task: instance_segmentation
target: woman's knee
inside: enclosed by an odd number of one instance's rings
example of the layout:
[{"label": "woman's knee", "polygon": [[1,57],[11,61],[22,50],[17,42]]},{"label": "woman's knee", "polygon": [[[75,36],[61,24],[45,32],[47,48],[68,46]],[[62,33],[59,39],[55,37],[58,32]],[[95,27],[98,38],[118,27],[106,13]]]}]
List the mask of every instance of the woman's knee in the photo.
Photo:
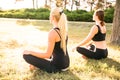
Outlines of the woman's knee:
[{"label": "woman's knee", "polygon": [[24,54],[23,57],[25,60],[25,61],[29,62],[30,58],[31,58],[30,55],[28,55]]},{"label": "woman's knee", "polygon": [[105,53],[104,57],[102,58],[107,58],[108,54],[109,53]]},{"label": "woman's knee", "polygon": [[82,49],[81,47],[77,47],[76,50],[77,51],[80,53],[81,53]]},{"label": "woman's knee", "polygon": [[27,57],[27,55],[23,54],[23,58],[26,59]]}]

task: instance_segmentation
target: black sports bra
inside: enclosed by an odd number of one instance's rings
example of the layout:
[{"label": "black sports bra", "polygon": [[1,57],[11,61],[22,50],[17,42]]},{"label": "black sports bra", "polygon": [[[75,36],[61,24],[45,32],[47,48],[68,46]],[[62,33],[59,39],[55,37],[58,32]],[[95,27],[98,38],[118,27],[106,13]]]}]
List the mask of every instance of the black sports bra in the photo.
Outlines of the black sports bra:
[{"label": "black sports bra", "polygon": [[58,34],[61,40],[61,35],[60,34],[57,30],[61,31],[60,30],[60,29],[56,27],[54,28],[53,28]]},{"label": "black sports bra", "polygon": [[106,36],[106,33],[101,33],[101,29],[100,29],[99,25],[95,25],[98,27],[98,33],[96,34],[95,35],[92,39],[94,41],[104,41]]}]

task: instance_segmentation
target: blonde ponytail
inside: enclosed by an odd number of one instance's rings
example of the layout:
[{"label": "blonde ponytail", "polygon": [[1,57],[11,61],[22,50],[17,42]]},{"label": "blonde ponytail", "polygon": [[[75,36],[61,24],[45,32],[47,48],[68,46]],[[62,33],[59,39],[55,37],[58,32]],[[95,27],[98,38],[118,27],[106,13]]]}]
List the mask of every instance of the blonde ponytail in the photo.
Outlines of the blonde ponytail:
[{"label": "blonde ponytail", "polygon": [[68,31],[67,26],[67,19],[65,14],[63,13],[62,12],[58,23],[58,28],[60,29],[61,39],[61,47],[63,50],[66,55],[66,46],[67,48],[66,44],[67,32]]}]

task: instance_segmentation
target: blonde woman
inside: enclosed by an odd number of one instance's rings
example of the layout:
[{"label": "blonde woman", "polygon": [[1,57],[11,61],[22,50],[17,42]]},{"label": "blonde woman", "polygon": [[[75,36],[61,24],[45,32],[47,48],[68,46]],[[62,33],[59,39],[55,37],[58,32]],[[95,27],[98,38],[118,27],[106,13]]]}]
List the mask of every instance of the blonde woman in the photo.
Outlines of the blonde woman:
[{"label": "blonde woman", "polygon": [[[52,10],[51,9],[50,17],[50,21],[53,25],[53,28],[49,31],[48,38],[48,46],[46,52],[42,53],[44,52],[39,52],[29,51],[25,50],[23,53],[23,57],[27,63],[28,62],[31,66],[34,66],[40,68],[40,69],[51,73],[52,72],[57,72],[66,70],[69,66],[69,57],[67,49],[67,38],[68,40],[67,33],[67,21],[66,16],[60,8],[56,8]],[[47,60],[47,59],[51,58],[52,55],[52,59],[51,61]]]}]

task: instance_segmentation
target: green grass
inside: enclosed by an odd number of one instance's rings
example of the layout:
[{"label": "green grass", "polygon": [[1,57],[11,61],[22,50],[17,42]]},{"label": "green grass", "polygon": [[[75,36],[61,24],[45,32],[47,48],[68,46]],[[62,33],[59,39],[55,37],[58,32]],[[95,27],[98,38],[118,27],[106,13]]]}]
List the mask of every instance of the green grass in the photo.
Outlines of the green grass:
[{"label": "green grass", "polygon": [[[23,60],[22,55],[22,51],[30,46],[32,46],[28,49],[32,49],[34,50],[35,48],[45,50],[46,48],[43,44],[43,48],[41,44],[40,46],[32,45],[29,44],[24,42],[20,42],[13,38],[7,38],[7,40],[5,42],[4,40],[6,33],[5,34],[3,32],[0,31],[0,33],[3,33],[3,34],[0,34],[0,75],[0,80],[104,80],[120,80],[120,47],[118,46],[110,45],[109,42],[112,26],[113,25],[109,23],[105,24],[107,25],[107,41],[109,53],[108,58],[100,60],[95,60],[87,59],[89,60],[84,60],[79,53],[71,51],[71,48],[83,39],[85,38],[85,37],[88,33],[92,25],[94,25],[94,22],[68,22],[68,26],[69,30],[68,34],[69,36],[68,49],[70,57],[70,67],[68,71],[59,73],[48,73],[43,71],[39,69],[37,69],[33,71],[29,71],[28,64]],[[10,23],[13,23],[12,26],[17,27],[22,27],[23,29],[27,27],[32,26],[40,31],[46,32],[50,30],[52,27],[52,25],[48,22],[50,21],[45,21],[37,20],[39,21],[33,20],[17,20],[10,22],[8,25],[8,27]],[[41,34],[44,35],[44,34],[45,33]],[[25,34],[24,36],[26,36]],[[17,25],[14,25],[15,24]],[[17,36],[17,33],[16,34]],[[9,34],[8,35],[9,37]]]}]

